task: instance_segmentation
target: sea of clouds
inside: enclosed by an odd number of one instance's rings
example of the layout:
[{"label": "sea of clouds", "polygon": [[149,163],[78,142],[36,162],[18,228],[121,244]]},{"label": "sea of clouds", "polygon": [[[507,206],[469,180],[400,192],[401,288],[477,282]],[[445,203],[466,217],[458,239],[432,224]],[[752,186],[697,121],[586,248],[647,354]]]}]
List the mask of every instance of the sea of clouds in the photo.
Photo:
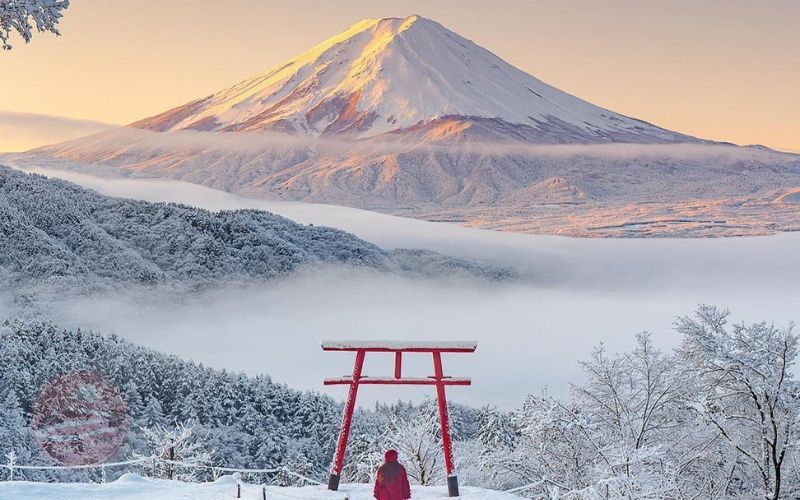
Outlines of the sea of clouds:
[{"label": "sea of clouds", "polygon": [[[121,295],[75,298],[55,303],[50,315],[66,326],[88,327],[214,366],[269,375],[296,388],[322,390],[322,378],[343,375],[351,371],[350,355],[321,352],[320,339],[476,339],[480,345],[475,355],[454,355],[444,363],[449,373],[474,377],[473,388],[452,388],[454,399],[474,405],[495,404],[505,408],[517,406],[526,394],[544,391],[565,396],[571,382],[582,378],[577,360],[586,359],[601,342],[612,352],[632,348],[635,332],[652,331],[658,346],[668,350],[679,342],[670,327],[676,315],[690,314],[700,302],[730,308],[738,321],[768,320],[784,326],[800,315],[800,234],[721,239],[580,239],[493,232],[403,218],[336,206],[248,199],[176,180],[107,179],[68,172],[42,171],[110,195],[157,201],[174,201],[211,209],[260,208],[303,222],[342,228],[386,248],[409,247],[429,249],[468,259],[513,267],[522,277],[509,283],[437,282],[349,269],[311,269],[263,286],[226,288],[180,299],[156,293],[146,299]],[[383,389],[369,386],[362,392],[363,402],[421,397],[425,389]],[[406,362],[409,375],[429,375],[431,361],[427,357]],[[367,374],[389,375],[392,361],[385,356],[367,364]],[[343,388],[324,389],[335,397],[343,397]]]},{"label": "sea of clouds", "polygon": [[[72,133],[67,137],[39,143],[43,145],[71,139],[78,140],[61,145],[57,143],[53,148],[73,152],[77,150],[140,153],[168,152],[180,154],[211,152],[218,153],[236,153],[253,155],[283,150],[305,150],[311,153],[329,154],[374,153],[402,153],[414,148],[436,151],[448,151],[460,154],[499,154],[562,157],[586,156],[591,158],[620,160],[631,159],[666,158],[675,160],[776,161],[797,161],[797,155],[775,151],[761,146],[741,147],[727,143],[678,143],[656,144],[623,143],[591,144],[532,144],[511,141],[505,142],[468,141],[455,144],[405,141],[391,136],[367,138],[355,141],[312,136],[255,131],[238,133],[185,130],[164,133],[133,127],[120,127],[104,124],[36,115],[13,114],[0,112],[0,127],[6,122],[13,123],[19,129],[32,129],[45,135],[50,130],[67,130],[66,125],[71,124]],[[86,134],[103,131],[93,135]]]}]

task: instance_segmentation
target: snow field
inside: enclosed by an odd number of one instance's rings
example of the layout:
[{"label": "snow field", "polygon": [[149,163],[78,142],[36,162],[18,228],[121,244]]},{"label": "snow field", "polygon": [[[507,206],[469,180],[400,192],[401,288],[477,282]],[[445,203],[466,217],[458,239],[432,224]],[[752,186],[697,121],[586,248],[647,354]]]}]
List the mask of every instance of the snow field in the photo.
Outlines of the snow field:
[{"label": "snow field", "polygon": [[[0,482],[0,498],[10,500],[190,500],[219,500],[236,498],[236,480],[230,475],[223,476],[212,483],[191,483],[158,479],[144,478],[136,474],[126,474],[117,480],[106,484],[81,483]],[[241,490],[241,500],[262,500],[264,489],[268,500],[362,500],[373,499],[371,485],[359,484],[344,484],[338,492],[328,491],[325,486],[287,487],[265,486],[244,484]],[[478,488],[462,487],[460,498],[466,500],[507,500],[520,498],[509,494]],[[447,497],[446,486],[425,487],[412,486],[412,500],[427,500]]]}]

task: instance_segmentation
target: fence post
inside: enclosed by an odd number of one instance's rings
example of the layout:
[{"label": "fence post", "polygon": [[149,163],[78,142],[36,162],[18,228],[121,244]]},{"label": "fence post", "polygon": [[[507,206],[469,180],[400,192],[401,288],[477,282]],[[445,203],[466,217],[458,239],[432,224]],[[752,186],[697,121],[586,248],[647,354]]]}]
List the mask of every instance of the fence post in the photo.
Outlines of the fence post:
[{"label": "fence post", "polygon": [[9,471],[9,479],[12,483],[14,480],[14,470],[17,458],[15,451],[12,450],[6,454],[7,461],[7,467]]},{"label": "fence post", "polygon": [[175,458],[174,439],[170,438],[170,446],[168,450],[168,459],[169,461],[167,471],[167,475],[169,480],[173,480],[173,469],[174,465],[173,462]]},{"label": "fence post", "polygon": [[237,488],[236,493],[236,498],[241,498],[241,476],[242,476],[240,472],[235,472],[232,476],[236,483]]}]

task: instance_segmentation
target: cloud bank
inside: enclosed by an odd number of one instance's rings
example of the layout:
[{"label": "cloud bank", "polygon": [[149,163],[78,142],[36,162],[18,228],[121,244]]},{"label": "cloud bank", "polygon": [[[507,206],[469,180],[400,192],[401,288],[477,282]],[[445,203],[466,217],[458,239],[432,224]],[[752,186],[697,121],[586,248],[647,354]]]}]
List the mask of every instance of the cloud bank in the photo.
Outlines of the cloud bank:
[{"label": "cloud bank", "polygon": [[0,111],[0,152],[15,152],[24,151],[41,146],[79,138],[114,128],[116,125],[92,121],[29,113],[23,113]]},{"label": "cloud bank", "polygon": [[[527,393],[547,390],[560,396],[568,392],[569,382],[581,380],[577,359],[585,359],[600,341],[613,351],[631,348],[635,332],[651,329],[659,346],[670,349],[677,340],[670,328],[676,314],[688,314],[701,302],[732,308],[735,318],[752,321],[767,319],[782,325],[798,317],[797,293],[800,280],[799,233],[753,238],[701,239],[597,240],[501,233],[401,218],[343,207],[247,199],[191,184],[163,180],[103,179],[78,174],[47,172],[108,194],[158,201],[176,201],[212,209],[261,208],[304,222],[339,227],[385,247],[422,247],[461,257],[515,267],[527,278],[506,284],[448,283],[402,278],[368,271],[336,270],[306,272],[263,286],[222,289],[179,300],[165,295],[84,297],[54,304],[51,315],[66,326],[90,327],[218,367],[270,375],[297,388],[322,390],[321,379],[350,372],[351,356],[321,352],[318,341],[324,338],[431,339],[466,339],[480,342],[477,354],[448,357],[445,368],[454,375],[473,376],[474,387],[452,389],[454,399],[476,405],[490,403],[513,408]],[[387,392],[372,388],[363,392],[363,404],[400,397],[420,398],[427,390],[407,389]],[[408,362],[409,374],[429,375],[428,358]],[[369,375],[387,374],[391,359],[366,366]],[[336,397],[344,397],[340,387],[325,390]]]},{"label": "cloud bank", "polygon": [[350,154],[354,152],[366,154],[402,153],[416,150],[445,151],[456,154],[515,155],[561,157],[589,156],[593,158],[618,160],[650,158],[669,158],[675,160],[705,160],[715,158],[750,160],[763,160],[773,159],[784,154],[761,146],[745,147],[722,143],[628,144],[624,143],[602,144],[528,144],[521,142],[496,142],[466,141],[455,143],[423,141],[418,143],[408,139],[378,136],[366,139],[352,140],[285,134],[278,132],[214,132],[190,130],[183,130],[165,133],[130,127],[119,127],[107,133],[79,141],[80,147],[87,150],[103,151],[136,150],[140,152],[171,152],[182,154],[202,152],[237,153],[255,155],[277,149],[294,149],[321,154]]}]

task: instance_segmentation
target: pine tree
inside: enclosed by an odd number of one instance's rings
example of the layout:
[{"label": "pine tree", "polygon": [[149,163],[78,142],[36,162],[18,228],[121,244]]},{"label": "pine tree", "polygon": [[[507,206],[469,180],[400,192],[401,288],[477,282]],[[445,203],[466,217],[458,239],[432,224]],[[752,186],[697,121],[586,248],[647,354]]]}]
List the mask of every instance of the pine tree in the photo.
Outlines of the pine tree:
[{"label": "pine tree", "polygon": [[141,427],[150,428],[155,428],[166,425],[167,420],[163,414],[163,410],[160,402],[152,395],[148,400],[147,404],[144,408],[138,421]]},{"label": "pine tree", "polygon": [[486,450],[499,451],[512,449],[516,438],[514,432],[510,416],[501,412],[496,407],[488,406],[484,406],[478,414],[478,438]]},{"label": "pine tree", "polygon": [[17,398],[13,391],[7,389],[0,393],[0,456],[4,456],[9,453],[13,453],[17,462],[21,464],[32,464],[38,456],[37,450]]}]

